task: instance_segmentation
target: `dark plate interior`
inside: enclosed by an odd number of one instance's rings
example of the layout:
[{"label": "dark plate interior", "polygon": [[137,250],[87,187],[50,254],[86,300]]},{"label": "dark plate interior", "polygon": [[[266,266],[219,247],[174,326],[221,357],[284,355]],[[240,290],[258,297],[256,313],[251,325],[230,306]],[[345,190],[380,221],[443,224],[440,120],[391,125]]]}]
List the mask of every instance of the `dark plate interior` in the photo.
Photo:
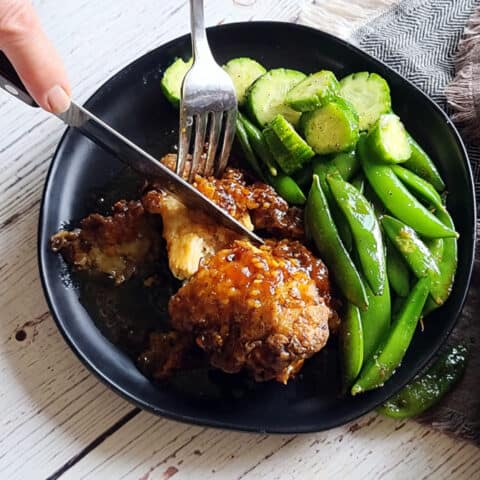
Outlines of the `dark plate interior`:
[{"label": "dark plate interior", "polygon": [[[342,41],[316,30],[291,24],[261,22],[257,23],[223,25],[209,30],[209,39],[216,58],[221,63],[236,56],[252,56],[268,67],[286,67],[312,72],[324,68],[331,69],[340,77],[354,71],[368,70],[377,72],[386,78],[391,87],[394,108],[413,135],[435,159],[450,190],[448,205],[460,233],[458,274],[452,294],[447,303],[426,321],[424,333],[417,333],[401,367],[384,388],[355,398],[339,396],[336,351],[332,344],[308,363],[298,378],[285,386],[275,383],[254,384],[241,376],[230,376],[201,370],[185,375],[168,387],[155,385],[140,373],[128,355],[103,336],[89,312],[79,300],[79,289],[66,280],[65,267],[59,256],[49,252],[49,237],[66,223],[77,221],[95,208],[98,192],[104,192],[107,198],[125,197],[129,194],[112,194],[111,187],[104,188],[115,178],[127,186],[120,162],[74,131],[68,130],[61,141],[50,170],[44,194],[39,230],[39,262],[45,293],[60,330],[82,361],[105,382],[125,397],[144,408],[164,416],[199,424],[262,432],[297,432],[318,431],[340,425],[370,411],[407,383],[439,348],[454,325],[467,291],[473,260],[475,228],[475,205],[471,172],[462,142],[446,115],[417,88],[380,62]],[[186,58],[190,55],[190,39],[184,36],[150,52],[127,67],[101,87],[87,104],[91,110],[131,139],[159,157],[168,152],[175,142],[176,114],[161,94],[159,80],[164,69],[177,55]],[[130,295],[132,305],[144,309],[145,300],[126,290],[126,298]]]}]

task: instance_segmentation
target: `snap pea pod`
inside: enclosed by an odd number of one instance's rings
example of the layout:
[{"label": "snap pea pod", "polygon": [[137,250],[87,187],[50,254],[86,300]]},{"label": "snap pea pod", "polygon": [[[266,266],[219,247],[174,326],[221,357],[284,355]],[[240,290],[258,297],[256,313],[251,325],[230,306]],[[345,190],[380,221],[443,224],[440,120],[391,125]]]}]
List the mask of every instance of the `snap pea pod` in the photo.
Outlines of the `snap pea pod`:
[{"label": "snap pea pod", "polygon": [[344,180],[348,181],[356,175],[361,169],[360,162],[358,158],[355,149],[350,151],[330,155],[325,158],[323,156],[325,162],[335,166]]},{"label": "snap pea pod", "polygon": [[441,299],[443,292],[440,269],[434,257],[426,245],[418,236],[414,230],[393,217],[387,216],[382,217],[382,224],[385,231],[392,242],[399,251],[413,272],[418,278],[427,277],[430,279],[430,289],[432,297],[436,303],[441,303]]},{"label": "snap pea pod", "polygon": [[306,201],[306,197],[302,190],[294,180],[289,176],[279,172],[275,177],[267,173],[266,176],[267,182],[274,187],[274,188],[279,195],[290,204],[297,205],[304,205]]},{"label": "snap pea pod", "polygon": [[343,295],[352,303],[362,309],[368,308],[368,301],[364,285],[360,275],[341,240],[334,222],[331,215],[325,195],[320,185],[320,181],[318,175],[314,174],[312,186],[307,201],[305,212],[305,222],[319,252],[324,258],[326,263]]},{"label": "snap pea pod", "polygon": [[382,216],[381,215],[385,214],[386,212],[385,208],[378,196],[368,183],[366,180],[364,188],[365,192],[365,197],[369,200],[373,207],[378,219]]},{"label": "snap pea pod", "polygon": [[390,166],[374,163],[368,157],[365,151],[364,139],[362,137],[357,146],[358,151],[364,173],[369,183],[387,209],[395,216],[414,229],[420,234],[428,238],[456,237],[458,234],[453,230],[446,226],[429,211],[412,195],[395,174]]},{"label": "snap pea pod", "polygon": [[[458,262],[458,248],[457,239],[453,238],[444,238],[442,241],[441,256],[437,263],[440,273],[432,287],[432,296],[435,302],[440,305],[444,303],[448,298],[451,292],[453,285]],[[450,215],[444,208],[436,212],[437,217],[446,225],[450,228],[455,229],[454,223]],[[440,253],[432,252],[434,256]]]},{"label": "snap pea pod", "polygon": [[371,358],[365,364],[356,382],[351,389],[352,396],[353,395],[380,387],[393,375],[395,369],[399,367],[410,344],[429,292],[430,283],[428,278],[421,278],[415,285],[406,300],[402,308],[393,323],[387,335]]},{"label": "snap pea pod", "polygon": [[364,355],[364,340],[362,328],[362,323],[359,308],[351,303],[347,303],[341,326],[340,336],[341,348],[342,368],[343,384],[345,391],[350,388],[360,372],[363,363]]},{"label": "snap pea pod", "polygon": [[[352,233],[344,215],[332,196],[327,180],[327,175],[342,175],[335,164],[336,163],[322,161],[318,156],[313,163],[313,173],[318,175],[321,187],[324,193],[334,221],[341,239],[347,250],[351,253],[353,245]],[[343,172],[348,174],[348,170],[343,169]]]},{"label": "snap pea pod", "polygon": [[406,168],[412,171],[433,185],[436,190],[440,192],[445,191],[445,184],[433,162],[427,154],[413,138],[409,135],[408,135],[411,151],[411,157],[402,165]]},{"label": "snap pea pod", "polygon": [[398,251],[392,244],[387,235],[385,243],[386,243],[386,260],[387,274],[392,290],[400,297],[406,297],[410,290],[410,276],[408,268]]},{"label": "snap pea pod", "polygon": [[236,123],[236,137],[238,140],[244,154],[245,158],[253,172],[257,175],[259,179],[265,181],[265,177],[250,143],[248,135],[243,124],[237,116]]},{"label": "snap pea pod", "polygon": [[409,384],[377,410],[381,414],[398,419],[410,418],[419,415],[430,408],[443,398],[443,396],[451,390],[461,378],[464,372],[467,361],[467,349],[462,345],[450,346],[445,353],[441,354],[435,362],[425,373],[418,376]]},{"label": "snap pea pod", "polygon": [[383,241],[381,231],[373,208],[366,198],[352,185],[344,181],[340,175],[336,175],[328,174],[326,179],[333,197],[344,215],[349,225],[363,272],[363,273],[375,295],[380,295],[382,294],[386,276],[386,268]]},{"label": "snap pea pod", "polygon": [[388,332],[391,321],[391,300],[389,284],[386,279],[382,295],[375,295],[368,285],[364,282],[367,293],[367,297],[369,305],[367,309],[360,312],[362,321],[364,350],[364,361],[368,360],[373,354]]},{"label": "snap pea pod", "polygon": [[312,180],[313,171],[313,167],[311,163],[310,163],[296,173],[292,177],[302,190],[308,192],[311,186]]},{"label": "snap pea pod", "polygon": [[362,174],[358,174],[351,182],[351,184],[362,194],[364,194],[365,190],[365,179],[363,175]]},{"label": "snap pea pod", "polygon": [[426,245],[418,236],[414,230],[402,222],[388,215],[384,215],[381,221],[385,232],[393,244],[401,254],[415,275],[419,278],[425,277],[434,274],[439,275],[439,270],[437,264],[432,254]]},{"label": "snap pea pod", "polygon": [[441,196],[439,194],[431,184],[411,171],[399,165],[393,165],[391,168],[401,181],[415,194],[416,194],[424,200],[432,205],[437,209],[442,209],[444,208]]},{"label": "snap pea pod", "polygon": [[403,297],[396,296],[393,301],[392,304],[392,316],[396,316],[400,311],[403,306],[406,299]]},{"label": "snap pea pod", "polygon": [[[327,155],[322,157],[318,156],[314,159],[314,162],[317,166],[317,171],[318,169],[322,175],[321,169],[326,167],[319,167],[319,165],[329,165],[336,168],[344,180],[349,180],[360,170],[360,164],[354,150],[349,152],[338,153],[334,155]],[[302,189],[303,190],[309,190],[312,183],[313,167],[312,162],[293,175],[293,178]]]},{"label": "snap pea pod", "polygon": [[239,111],[237,118],[239,118],[247,134],[251,145],[253,149],[258,156],[262,160],[266,167],[268,172],[271,176],[276,176],[278,172],[275,162],[261,131],[245,116]]}]

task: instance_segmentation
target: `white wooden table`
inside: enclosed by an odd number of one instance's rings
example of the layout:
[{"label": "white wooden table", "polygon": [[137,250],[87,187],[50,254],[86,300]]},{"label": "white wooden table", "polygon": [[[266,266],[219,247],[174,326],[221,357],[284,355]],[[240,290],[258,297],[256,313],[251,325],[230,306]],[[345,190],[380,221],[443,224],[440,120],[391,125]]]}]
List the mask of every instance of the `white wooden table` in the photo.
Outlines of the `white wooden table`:
[{"label": "white wooden table", "polygon": [[[243,434],[190,426],[162,419],[138,410],[109,390],[84,368],[63,341],[50,316],[41,290],[36,263],[36,231],[40,198],[46,171],[63,128],[59,122],[40,111],[34,111],[0,94],[0,410],[0,479],[77,478],[100,479],[185,479],[330,478],[470,478],[480,478],[480,456],[477,448],[410,422],[399,423],[371,414],[351,424],[325,433],[293,436]],[[129,0],[36,0],[36,5],[46,29],[65,59],[72,81],[76,98],[83,101],[109,76],[141,54],[187,31],[188,13],[186,2],[177,0],[146,0],[133,2]],[[251,7],[240,6],[231,0],[206,0],[208,24],[257,19],[299,20],[299,2],[290,0],[259,0]]]}]

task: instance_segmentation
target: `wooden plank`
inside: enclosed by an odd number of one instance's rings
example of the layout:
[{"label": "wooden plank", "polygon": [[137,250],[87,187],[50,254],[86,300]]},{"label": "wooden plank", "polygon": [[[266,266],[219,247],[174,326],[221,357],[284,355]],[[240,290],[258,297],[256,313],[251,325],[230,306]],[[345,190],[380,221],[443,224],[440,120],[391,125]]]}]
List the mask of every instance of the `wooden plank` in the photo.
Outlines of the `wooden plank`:
[{"label": "wooden plank", "polygon": [[169,478],[175,476],[175,480],[190,479],[240,479],[351,478],[370,480],[376,478],[402,479],[407,478],[466,478],[479,468],[478,449],[472,445],[449,440],[441,434],[414,423],[396,422],[371,414],[356,422],[324,433],[294,436],[249,434],[176,425],[170,421],[160,420],[147,413],[142,413],[123,427],[68,471],[62,479],[84,479],[111,478],[126,480],[149,480]]}]

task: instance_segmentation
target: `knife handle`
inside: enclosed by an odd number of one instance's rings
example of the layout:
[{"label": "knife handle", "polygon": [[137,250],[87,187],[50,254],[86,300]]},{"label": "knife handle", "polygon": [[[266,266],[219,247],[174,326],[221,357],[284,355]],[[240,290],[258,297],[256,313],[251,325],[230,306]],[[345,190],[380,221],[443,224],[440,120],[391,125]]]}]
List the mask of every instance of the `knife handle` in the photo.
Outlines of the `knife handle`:
[{"label": "knife handle", "polygon": [[25,86],[18,75],[10,61],[2,51],[0,51],[0,87],[8,93],[32,107],[38,107],[38,105],[28,92]]}]

